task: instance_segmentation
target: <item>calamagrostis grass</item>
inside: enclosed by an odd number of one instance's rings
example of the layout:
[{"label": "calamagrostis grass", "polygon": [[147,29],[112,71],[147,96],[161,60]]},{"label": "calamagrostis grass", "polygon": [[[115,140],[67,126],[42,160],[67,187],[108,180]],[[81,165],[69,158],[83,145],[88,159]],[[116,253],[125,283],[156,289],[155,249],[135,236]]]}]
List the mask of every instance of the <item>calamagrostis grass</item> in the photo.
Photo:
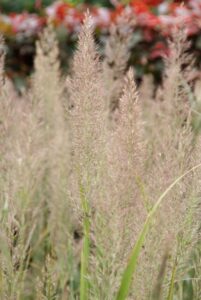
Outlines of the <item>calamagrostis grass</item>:
[{"label": "calamagrostis grass", "polygon": [[[95,245],[93,261],[93,269],[95,269],[91,276],[95,289],[94,293],[97,299],[115,299],[115,295],[119,286],[122,273],[122,269],[125,265],[132,246],[136,239],[145,218],[146,210],[141,199],[137,183],[141,178],[143,171],[144,147],[143,142],[143,134],[140,103],[138,101],[138,96],[134,80],[133,72],[130,68],[125,78],[124,88],[119,105],[119,113],[115,131],[109,130],[107,136],[107,160],[104,184],[104,188],[105,192],[102,204],[97,206],[96,217],[93,222]],[[96,291],[98,290],[98,294],[95,294]]]},{"label": "calamagrostis grass", "polygon": [[72,68],[72,74],[67,79],[67,85],[70,101],[73,105],[73,107],[69,113],[69,120],[71,133],[70,137],[71,141],[71,150],[72,184],[78,192],[78,195],[73,195],[79,198],[79,193],[81,186],[84,188],[88,201],[96,202],[96,186],[99,174],[100,173],[101,161],[103,155],[102,151],[104,143],[104,135],[106,119],[106,114],[104,98],[104,93],[99,59],[95,43],[93,39],[93,26],[91,17],[87,16],[85,20],[81,31],[79,37],[77,49],[74,56]]},{"label": "calamagrostis grass", "polygon": [[[148,160],[146,176],[146,186],[149,202],[151,206],[157,195],[163,191],[167,185],[186,170],[199,162],[198,148],[200,143],[197,139],[197,145],[194,144],[194,134],[191,127],[191,112],[190,103],[186,86],[187,84],[183,76],[182,69],[192,59],[187,56],[189,45],[183,32],[179,31],[173,33],[173,41],[170,45],[170,55],[165,61],[166,68],[162,91],[163,99],[154,104],[147,121],[151,121],[147,131],[149,135],[148,142],[148,152],[150,155]],[[170,257],[167,262],[166,270],[165,287],[166,293],[168,290],[168,283],[171,277],[171,273],[176,266],[176,277],[180,261],[191,247],[188,246],[193,244],[195,239],[197,239],[195,232],[191,231],[194,226],[192,222],[194,220],[189,221],[189,213],[194,215],[196,206],[195,202],[200,200],[195,198],[199,181],[198,172],[194,173],[177,185],[177,187],[169,195],[160,209],[154,222],[152,230],[145,245],[144,254],[145,258],[141,265],[141,276],[146,271],[146,275],[143,277],[144,287],[144,294],[140,294],[136,299],[146,299],[147,295],[150,295],[152,287],[148,288],[150,280],[153,282],[163,257],[168,240]],[[142,280],[139,283],[139,288],[143,293],[142,284]],[[177,261],[177,265],[175,266],[175,261]],[[165,294],[163,290],[163,298]],[[188,226],[186,221],[188,219]]]},{"label": "calamagrostis grass", "polygon": [[[69,101],[73,104],[69,112],[70,142],[71,140],[71,173],[69,179],[69,195],[79,218],[77,222],[81,221],[85,224],[88,223],[87,218],[91,220],[93,212],[101,205],[104,191],[103,180],[105,149],[106,112],[101,67],[95,43],[93,37],[93,26],[91,17],[87,15],[84,21],[82,29],[79,36],[77,50],[74,56],[72,66],[72,73],[67,79],[67,88],[69,96]],[[87,293],[85,286],[86,282],[82,283],[89,274],[89,269],[84,267],[85,264],[83,260],[81,263],[81,274],[83,274],[81,281],[81,296]],[[82,252],[86,252],[85,247],[88,237],[84,236]],[[87,235],[88,230],[84,224],[82,231]],[[90,229],[90,236],[92,239],[92,234]],[[86,262],[89,259],[85,257]],[[90,297],[87,294],[86,298]]]},{"label": "calamagrostis grass", "polygon": [[[47,283],[47,278],[39,271],[45,267],[46,256],[51,256],[54,269],[55,286],[52,296],[59,287],[59,298],[65,296],[67,280],[71,280],[73,272],[77,268],[72,264],[67,265],[63,262],[69,259],[67,248],[71,249],[71,239],[70,212],[70,205],[67,199],[67,179],[69,175],[69,157],[68,134],[64,118],[64,111],[62,105],[62,88],[60,81],[57,44],[54,33],[48,26],[38,43],[32,89],[24,99],[17,101],[8,97],[4,99],[4,119],[5,124],[4,129],[5,134],[4,145],[1,149],[2,162],[5,166],[5,172],[1,175],[4,181],[4,187],[1,202],[7,209],[4,221],[5,237],[1,244],[7,245],[8,251],[7,259],[3,273],[4,277],[7,282],[7,288],[4,294],[10,299],[24,299],[28,297],[35,297],[36,289],[35,283],[38,277],[44,287]],[[43,291],[45,298],[47,291]],[[11,229],[16,227],[17,223],[17,229]]]},{"label": "calamagrostis grass", "polygon": [[[126,21],[113,28],[106,49],[105,62],[100,62],[93,36],[93,26],[91,18],[87,15],[79,35],[78,44],[72,63],[72,71],[64,85],[60,72],[58,47],[55,35],[50,24],[41,36],[36,49],[35,69],[30,90],[21,98],[17,97],[8,84],[4,84],[3,76],[4,64],[4,54],[0,56],[0,209],[1,228],[0,233],[0,298],[9,300],[40,299],[115,299],[130,252],[137,239],[148,214],[160,195],[174,179],[199,162],[200,136],[195,139],[191,126],[191,109],[189,101],[189,87],[186,80],[186,65],[191,65],[191,60],[187,54],[189,46],[181,32],[173,34],[173,41],[170,45],[171,54],[165,61],[166,70],[160,99],[154,99],[154,89],[149,93],[142,88],[139,96],[134,80],[134,75],[131,69],[124,75],[128,58],[128,45],[130,38],[130,23]],[[151,229],[141,251],[136,274],[129,295],[129,299],[165,299],[174,292],[179,300],[185,292],[180,282],[188,270],[188,263],[192,247],[200,245],[199,194],[200,174],[196,171],[179,183],[169,194],[157,212],[151,225]],[[200,288],[196,281],[191,280],[194,298],[199,300]],[[195,251],[196,256],[194,274],[199,275],[199,251]],[[108,121],[115,108],[115,126],[108,126]],[[152,98],[148,105],[146,101],[147,96]],[[120,82],[125,75],[124,85]],[[1,39],[0,50],[4,47]],[[68,96],[63,95],[66,88]],[[69,107],[68,113],[64,107]]]},{"label": "calamagrostis grass", "polygon": [[116,23],[112,25],[110,31],[110,35],[106,43],[104,54],[103,69],[103,73],[104,85],[106,93],[105,96],[108,108],[109,108],[109,115],[112,120],[115,116],[113,114],[119,105],[119,99],[121,95],[123,87],[123,81],[127,68],[127,66],[130,55],[129,47],[131,42],[134,22],[128,14],[124,13],[125,14],[120,15]]},{"label": "calamagrostis grass", "polygon": [[[71,247],[73,246],[72,231],[73,231],[72,224],[73,214],[71,210],[72,206],[68,198],[68,180],[70,169],[70,161],[69,132],[65,115],[63,94],[64,86],[63,86],[59,68],[60,68],[58,56],[58,46],[55,34],[51,25],[49,25],[41,37],[37,45],[37,51],[35,63],[35,72],[33,78],[33,86],[30,96],[32,108],[37,125],[37,130],[41,134],[37,137],[38,147],[38,155],[41,159],[40,164],[42,166],[40,177],[40,185],[38,186],[37,197],[41,207],[41,213],[40,230],[44,235],[41,242],[44,248],[38,263],[41,264],[41,258],[44,265],[44,269],[46,269],[46,260],[48,256],[51,263],[52,270],[54,277],[47,280],[53,280],[54,288],[51,295],[54,295],[56,289],[60,289],[59,296],[62,299],[66,297],[67,289],[67,282],[72,282],[77,267],[69,257],[73,257]],[[39,280],[44,280],[43,285],[46,286],[47,282],[43,274],[39,274]],[[74,293],[74,291],[70,291],[70,295]],[[70,261],[68,265],[64,262]],[[46,291],[43,296],[47,296]]]}]

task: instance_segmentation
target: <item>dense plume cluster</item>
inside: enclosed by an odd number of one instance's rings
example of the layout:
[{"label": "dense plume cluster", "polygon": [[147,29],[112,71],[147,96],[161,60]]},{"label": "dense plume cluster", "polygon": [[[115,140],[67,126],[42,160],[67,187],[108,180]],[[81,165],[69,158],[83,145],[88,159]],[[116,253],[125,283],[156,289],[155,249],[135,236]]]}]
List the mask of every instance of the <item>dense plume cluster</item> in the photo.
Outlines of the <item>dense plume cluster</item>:
[{"label": "dense plume cluster", "polygon": [[[124,299],[119,288],[134,245],[139,245],[142,230],[153,215],[137,260],[137,268],[126,298],[139,300],[154,299],[186,299],[183,295],[190,295],[191,299],[199,300],[201,291],[199,282],[200,270],[200,168],[200,139],[198,127],[194,130],[194,115],[199,116],[199,96],[198,89],[194,92],[187,79],[189,65],[193,69],[192,59],[188,54],[189,45],[182,30],[174,30],[170,45],[171,53],[165,60],[166,69],[162,85],[156,92],[149,78],[144,78],[140,88],[136,85],[132,68],[126,70],[129,56],[130,24],[121,21],[113,27],[105,51],[105,60],[100,60],[93,36],[93,23],[87,13],[81,30],[70,73],[65,79],[60,73],[58,44],[51,25],[45,30],[38,41],[35,62],[35,71],[31,79],[31,88],[19,97],[3,74],[4,66],[4,40],[0,39],[0,224],[0,298],[12,300],[35,299],[67,299],[98,300]],[[175,179],[179,182],[169,191],[158,209],[154,208],[160,196]],[[192,169],[187,176],[178,181],[179,176]],[[186,277],[190,285],[184,284]]]}]

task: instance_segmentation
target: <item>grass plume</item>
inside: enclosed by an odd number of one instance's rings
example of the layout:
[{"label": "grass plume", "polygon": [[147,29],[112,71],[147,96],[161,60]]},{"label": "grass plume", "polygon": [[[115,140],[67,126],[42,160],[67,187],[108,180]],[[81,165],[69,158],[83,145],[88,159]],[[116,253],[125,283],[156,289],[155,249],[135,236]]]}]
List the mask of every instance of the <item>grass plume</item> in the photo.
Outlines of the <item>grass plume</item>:
[{"label": "grass plume", "polygon": [[[0,39],[0,227],[0,298],[12,300],[71,299],[91,300],[132,299],[138,300],[157,299],[188,299],[200,299],[200,161],[200,132],[193,130],[192,100],[194,92],[199,99],[198,88],[194,91],[188,83],[187,76],[188,70],[193,67],[185,32],[175,30],[170,43],[170,55],[165,58],[165,71],[162,85],[157,91],[149,77],[144,79],[139,91],[135,81],[133,68],[126,71],[129,55],[130,29],[132,25],[125,15],[112,29],[106,46],[104,58],[100,59],[99,52],[93,36],[93,20],[87,12],[80,31],[76,50],[73,57],[71,70],[65,81],[61,75],[58,45],[56,35],[51,24],[47,26],[36,45],[35,70],[31,78],[30,88],[19,97],[4,74],[4,40]],[[116,126],[108,126],[113,117]]]}]

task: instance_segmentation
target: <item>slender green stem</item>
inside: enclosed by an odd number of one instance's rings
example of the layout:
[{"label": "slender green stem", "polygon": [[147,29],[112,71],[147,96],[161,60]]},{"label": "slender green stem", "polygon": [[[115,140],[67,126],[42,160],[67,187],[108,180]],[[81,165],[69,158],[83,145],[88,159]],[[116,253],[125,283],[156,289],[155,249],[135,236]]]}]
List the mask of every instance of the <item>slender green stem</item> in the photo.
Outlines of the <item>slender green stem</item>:
[{"label": "slender green stem", "polygon": [[81,264],[80,283],[80,300],[88,300],[88,277],[87,279],[88,273],[89,256],[90,248],[90,236],[89,238],[90,232],[90,213],[88,201],[85,195],[84,189],[81,185],[80,190],[81,200],[83,211],[84,216],[83,217],[83,233],[84,231],[83,245],[81,253]]},{"label": "slender green stem", "polygon": [[176,258],[173,266],[171,280],[169,289],[168,293],[167,300],[173,300],[174,287],[175,279],[176,272],[177,268],[177,256]]}]

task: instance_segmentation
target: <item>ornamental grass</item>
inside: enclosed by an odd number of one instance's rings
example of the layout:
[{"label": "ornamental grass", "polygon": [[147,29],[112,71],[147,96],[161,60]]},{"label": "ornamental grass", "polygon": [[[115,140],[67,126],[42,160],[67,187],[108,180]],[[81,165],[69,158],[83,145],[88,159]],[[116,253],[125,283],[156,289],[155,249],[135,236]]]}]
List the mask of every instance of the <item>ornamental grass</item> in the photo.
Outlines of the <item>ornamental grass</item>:
[{"label": "ornamental grass", "polygon": [[198,81],[195,88],[188,75],[194,70],[194,59],[189,53],[189,45],[185,32],[180,28],[174,28],[169,44],[170,54],[163,59],[166,67],[160,88],[156,89],[151,79],[145,76],[140,85],[136,83],[134,69],[126,67],[129,58],[130,20],[119,21],[112,29],[105,51],[104,59],[100,57],[93,35],[93,23],[90,15],[86,13],[68,76],[61,75],[60,68],[58,44],[53,28],[50,24],[41,35],[36,47],[35,70],[31,78],[30,88],[18,95],[9,81],[4,75],[4,40],[0,40],[0,243],[0,299],[17,300],[62,300],[66,299],[97,300],[174,300],[200,299],[201,295],[200,200],[201,163],[199,126],[200,122],[200,86]]}]

